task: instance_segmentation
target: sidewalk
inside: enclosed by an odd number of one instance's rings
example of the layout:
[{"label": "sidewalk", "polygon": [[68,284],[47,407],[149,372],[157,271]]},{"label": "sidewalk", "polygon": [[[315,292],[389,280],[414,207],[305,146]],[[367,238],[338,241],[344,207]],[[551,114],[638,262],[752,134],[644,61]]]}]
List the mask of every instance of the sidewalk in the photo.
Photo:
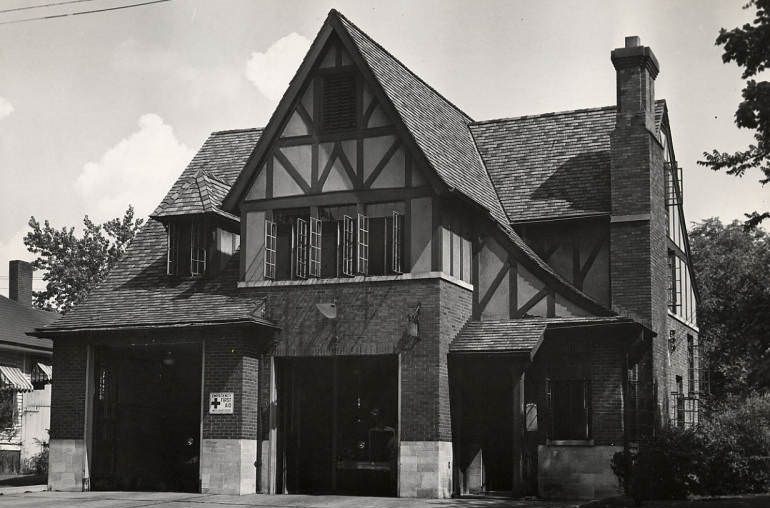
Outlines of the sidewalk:
[{"label": "sidewalk", "polygon": [[282,495],[278,496],[258,495],[235,496],[176,493],[106,492],[71,493],[58,492],[38,492],[0,495],[0,507],[71,508],[79,507],[92,508],[148,508],[152,507],[173,508],[191,507],[196,508],[248,507],[269,508],[447,508],[497,508],[510,507],[533,508],[577,508],[580,502],[497,499],[449,499],[443,500],[425,499],[385,498],[338,496]]}]

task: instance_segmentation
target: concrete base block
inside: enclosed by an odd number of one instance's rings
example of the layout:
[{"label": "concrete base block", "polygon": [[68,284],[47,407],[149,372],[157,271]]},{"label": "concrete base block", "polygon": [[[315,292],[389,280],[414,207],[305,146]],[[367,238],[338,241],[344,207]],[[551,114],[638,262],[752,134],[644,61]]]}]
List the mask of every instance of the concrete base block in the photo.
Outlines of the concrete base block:
[{"label": "concrete base block", "polygon": [[74,440],[66,439],[51,439],[49,450],[49,463],[48,486],[49,490],[75,492],[81,492],[83,488],[83,481],[85,466],[85,442],[81,439]]},{"label": "concrete base block", "polygon": [[450,498],[452,491],[452,465],[453,455],[451,442],[435,441],[401,441],[400,446],[399,475],[399,497],[438,498]]},{"label": "concrete base block", "polygon": [[612,471],[610,463],[613,454],[624,449],[619,446],[557,446],[539,445],[538,450],[538,492],[541,497],[553,499],[597,499],[623,494],[617,479]]},{"label": "concrete base block", "polygon": [[231,439],[203,439],[200,462],[201,493],[242,495],[256,493],[256,478],[257,440]]}]

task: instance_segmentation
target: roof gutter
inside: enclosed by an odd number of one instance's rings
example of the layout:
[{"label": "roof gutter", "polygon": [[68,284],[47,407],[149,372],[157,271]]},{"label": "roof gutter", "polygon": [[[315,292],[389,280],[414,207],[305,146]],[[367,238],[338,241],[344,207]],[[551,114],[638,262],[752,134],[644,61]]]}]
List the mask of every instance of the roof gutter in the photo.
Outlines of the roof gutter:
[{"label": "roof gutter", "polygon": [[248,325],[279,329],[277,325],[267,320],[261,319],[236,319],[232,320],[194,322],[160,323],[154,324],[116,326],[92,327],[70,328],[38,328],[31,332],[26,332],[27,335],[40,338],[49,338],[60,337],[84,333],[105,332],[139,331],[170,330],[204,328],[231,326]]}]

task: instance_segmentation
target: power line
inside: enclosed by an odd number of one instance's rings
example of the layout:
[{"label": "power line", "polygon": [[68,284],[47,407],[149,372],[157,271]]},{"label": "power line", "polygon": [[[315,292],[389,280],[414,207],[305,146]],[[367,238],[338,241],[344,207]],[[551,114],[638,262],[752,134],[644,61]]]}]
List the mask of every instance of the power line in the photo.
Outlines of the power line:
[{"label": "power line", "polygon": [[0,25],[14,24],[40,20],[46,20],[66,17],[105,12],[131,8],[136,7],[168,2],[172,0],[153,0],[144,2],[99,9],[60,14],[30,18],[26,18],[17,20],[5,21],[0,22]]},{"label": "power line", "polygon": [[66,1],[51,3],[20,7],[0,10],[0,13],[16,12],[19,11],[58,6],[79,3],[97,1],[95,0],[66,0]]}]

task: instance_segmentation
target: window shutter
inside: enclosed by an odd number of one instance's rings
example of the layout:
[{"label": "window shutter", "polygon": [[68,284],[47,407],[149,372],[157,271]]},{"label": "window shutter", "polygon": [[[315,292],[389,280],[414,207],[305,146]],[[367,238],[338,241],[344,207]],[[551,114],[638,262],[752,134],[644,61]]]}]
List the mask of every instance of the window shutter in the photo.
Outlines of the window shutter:
[{"label": "window shutter", "polygon": [[343,218],[342,259],[342,274],[345,276],[354,276],[353,268],[355,240],[354,236],[355,224],[354,219],[346,214]]},{"label": "window shutter", "polygon": [[544,386],[545,386],[545,416],[547,420],[545,427],[546,431],[546,436],[549,440],[553,434],[553,427],[552,394],[552,387],[550,378],[545,378]]},{"label": "window shutter", "polygon": [[355,75],[343,72],[327,75],[323,81],[322,107],[323,127],[326,131],[356,129],[356,90]]},{"label": "window shutter", "polygon": [[322,223],[320,219],[315,217],[310,217],[310,231],[309,264],[309,276],[317,278],[321,276],[321,254],[322,232]]},{"label": "window shutter", "polygon": [[362,214],[358,214],[357,219],[358,226],[357,230],[358,234],[357,243],[357,273],[363,275],[367,275],[368,271],[369,251],[369,228],[368,217]]},{"label": "window shutter", "polygon": [[308,221],[297,217],[296,223],[294,248],[295,262],[296,278],[307,278],[308,272]]},{"label": "window shutter", "polygon": [[403,215],[396,211],[393,211],[392,216],[392,234],[391,249],[392,247],[391,259],[392,263],[391,270],[395,273],[399,274],[403,273],[402,262],[402,248],[403,240],[402,236],[403,222]]},{"label": "window shutter", "polygon": [[276,249],[277,245],[276,224],[274,221],[265,219],[265,238],[264,275],[265,279],[274,280],[276,275]]}]

